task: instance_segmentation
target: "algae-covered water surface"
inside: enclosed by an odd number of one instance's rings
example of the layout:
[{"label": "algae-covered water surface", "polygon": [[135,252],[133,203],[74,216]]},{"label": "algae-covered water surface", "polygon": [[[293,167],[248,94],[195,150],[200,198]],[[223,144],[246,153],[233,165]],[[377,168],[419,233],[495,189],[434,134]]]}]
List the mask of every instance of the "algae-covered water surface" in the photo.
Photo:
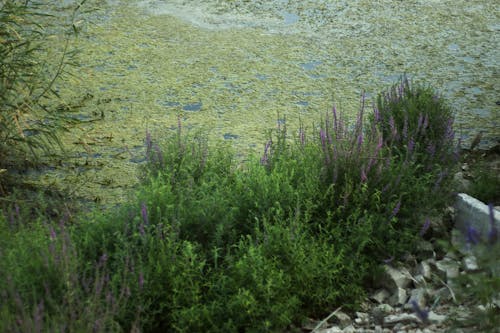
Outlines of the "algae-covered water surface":
[{"label": "algae-covered water surface", "polygon": [[224,140],[242,152],[259,151],[265,143],[267,130],[285,123],[293,133],[301,120],[309,127],[336,104],[344,113],[353,114],[359,109],[360,96],[364,91],[368,100],[406,73],[415,81],[428,83],[439,89],[457,111],[457,129],[466,140],[481,128],[487,131],[486,140],[496,140],[500,108],[496,103],[500,98],[498,59],[500,22],[498,5],[493,1],[434,0],[398,1],[394,0],[306,1],[240,1],[150,0],[146,1],[113,1],[104,15],[98,15],[78,39],[80,65],[72,70],[74,76],[57,87],[61,95],[71,100],[85,101],[76,117],[83,121],[62,136],[72,161],[36,177],[37,182],[72,190],[77,195],[107,203],[120,202],[136,183],[138,166],[145,160],[144,141],[147,130],[157,139],[178,128],[178,118],[184,128],[205,128],[211,140]]}]

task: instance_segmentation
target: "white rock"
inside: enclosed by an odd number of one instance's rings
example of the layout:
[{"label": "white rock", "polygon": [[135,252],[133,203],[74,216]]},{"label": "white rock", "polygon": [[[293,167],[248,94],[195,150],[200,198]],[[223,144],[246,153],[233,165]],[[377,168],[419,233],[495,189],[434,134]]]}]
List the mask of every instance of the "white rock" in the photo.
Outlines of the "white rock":
[{"label": "white rock", "polygon": [[465,270],[469,272],[472,271],[477,271],[479,268],[477,262],[477,260],[475,256],[471,254],[469,254],[462,259],[462,263]]},{"label": "white rock", "polygon": [[[459,193],[455,203],[456,214],[455,221],[455,228],[461,232],[462,237],[461,237],[463,246],[466,248],[465,240],[465,236],[467,232],[467,228],[470,226],[474,227],[483,237],[486,237],[490,229],[490,222],[489,209],[487,205],[480,201],[464,193]],[[495,225],[497,229],[500,229],[500,212],[494,209],[493,212]]]},{"label": "white rock", "polygon": [[436,262],[436,266],[439,272],[443,273],[445,274],[441,274],[448,280],[448,283],[450,280],[459,276],[459,265],[457,261],[453,259],[446,257],[445,258],[441,260]]},{"label": "white rock", "polygon": [[416,315],[412,314],[404,313],[400,313],[402,314],[392,315],[386,316],[384,319],[384,324],[386,325],[393,326],[399,323],[405,324],[410,323],[419,323],[420,321],[418,317]]},{"label": "white rock", "polygon": [[428,314],[428,321],[432,323],[439,324],[446,320],[447,316],[445,315],[443,315],[437,314],[432,311],[431,310]]}]

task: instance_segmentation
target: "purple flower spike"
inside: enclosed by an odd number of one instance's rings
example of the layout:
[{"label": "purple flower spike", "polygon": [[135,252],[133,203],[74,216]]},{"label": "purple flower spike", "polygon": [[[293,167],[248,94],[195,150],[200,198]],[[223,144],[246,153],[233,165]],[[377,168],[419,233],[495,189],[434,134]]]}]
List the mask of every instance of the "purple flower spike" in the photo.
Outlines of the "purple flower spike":
[{"label": "purple flower spike", "polygon": [[494,215],[494,211],[493,204],[490,203],[488,206],[489,208],[490,226],[490,230],[488,234],[488,240],[490,244],[495,244],[498,239],[498,231],[496,227]]},{"label": "purple flower spike", "polygon": [[364,169],[362,169],[361,172],[361,182],[363,183],[367,181],[367,176]]},{"label": "purple flower spike", "polygon": [[421,309],[417,302],[414,300],[411,301],[411,302],[413,309],[415,313],[419,318],[421,320],[425,323],[428,319],[428,315],[429,315],[428,311]]},{"label": "purple flower spike", "polygon": [[431,223],[429,218],[426,218],[425,222],[421,229],[420,234],[420,236],[422,236],[426,233],[429,228]]},{"label": "purple flower spike", "polygon": [[398,202],[394,208],[391,215],[391,218],[396,216],[398,213],[400,209],[401,203],[401,201],[398,201]]},{"label": "purple flower spike", "polygon": [[143,221],[143,223],[147,225],[148,223],[148,213],[146,204],[143,202],[141,205],[141,213]]},{"label": "purple flower spike", "polygon": [[480,236],[479,232],[472,226],[470,224],[467,228],[466,239],[469,244],[475,245],[479,243],[480,241]]},{"label": "purple flower spike", "polygon": [[414,140],[412,139],[414,138],[410,138],[408,142],[407,150],[409,155],[411,155],[413,151],[415,144]]}]

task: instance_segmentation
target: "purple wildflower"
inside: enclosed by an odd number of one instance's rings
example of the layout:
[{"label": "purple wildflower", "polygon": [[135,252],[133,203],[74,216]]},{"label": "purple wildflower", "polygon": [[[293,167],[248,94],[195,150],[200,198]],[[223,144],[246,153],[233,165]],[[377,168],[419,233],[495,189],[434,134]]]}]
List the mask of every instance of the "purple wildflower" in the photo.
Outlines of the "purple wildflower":
[{"label": "purple wildflower", "polygon": [[363,142],[363,135],[361,132],[358,136],[357,140],[358,150],[358,152]]},{"label": "purple wildflower", "polygon": [[263,165],[268,165],[268,157],[269,152],[272,142],[270,139],[266,144],[265,146],[264,153],[260,160],[260,163]]},{"label": "purple wildflower", "polygon": [[413,151],[415,144],[414,139],[412,138],[410,138],[408,142],[407,148],[408,154],[409,155],[411,155]]},{"label": "purple wildflower", "polygon": [[479,232],[472,226],[470,224],[467,228],[466,238],[467,242],[468,243],[474,245],[478,244],[480,241],[480,236]]},{"label": "purple wildflower", "polygon": [[164,161],[163,154],[160,147],[156,144],[153,147],[156,153],[156,156],[161,167],[163,168],[164,164]]},{"label": "purple wildflower", "polygon": [[367,176],[364,169],[362,169],[361,172],[361,182],[363,183],[367,181]]},{"label": "purple wildflower", "polygon": [[338,123],[336,107],[334,106],[333,105],[332,114],[333,112],[334,124],[334,130],[336,134],[337,139],[338,137]]},{"label": "purple wildflower", "polygon": [[488,240],[490,244],[495,244],[498,238],[498,231],[496,227],[494,215],[494,209],[492,204],[491,203],[488,205],[489,209],[490,226],[490,230],[488,234]]},{"label": "purple wildflower", "polygon": [[408,118],[409,117],[405,116],[403,128],[403,133],[402,133],[404,141],[405,139],[406,141],[408,134]]},{"label": "purple wildflower", "polygon": [[435,145],[431,143],[427,146],[427,151],[431,157],[431,158],[434,157],[434,156],[436,149]]},{"label": "purple wildflower", "polygon": [[398,201],[398,202],[394,208],[391,215],[391,218],[396,216],[398,213],[400,209],[401,203],[401,201]]},{"label": "purple wildflower", "polygon": [[429,314],[427,310],[421,309],[417,302],[414,300],[412,300],[411,303],[414,311],[418,317],[421,321],[425,322],[428,320],[428,316]]},{"label": "purple wildflower", "polygon": [[141,205],[141,212],[143,223],[146,225],[148,225],[148,213],[146,204],[143,202]]},{"label": "purple wildflower", "polygon": [[395,126],[395,121],[392,115],[391,116],[389,120],[389,124],[391,131],[392,139],[394,139],[395,138],[397,134],[397,130]]},{"label": "purple wildflower", "polygon": [[416,133],[417,135],[420,130],[423,124],[423,118],[425,118],[421,115],[423,114],[419,114],[417,128]]},{"label": "purple wildflower", "polygon": [[55,240],[57,236],[55,231],[53,227],[51,225],[49,228],[50,235],[50,239],[52,240]]},{"label": "purple wildflower", "polygon": [[420,231],[420,236],[422,236],[426,233],[429,228],[431,224],[430,219],[428,218],[426,218],[425,222],[422,227]]}]

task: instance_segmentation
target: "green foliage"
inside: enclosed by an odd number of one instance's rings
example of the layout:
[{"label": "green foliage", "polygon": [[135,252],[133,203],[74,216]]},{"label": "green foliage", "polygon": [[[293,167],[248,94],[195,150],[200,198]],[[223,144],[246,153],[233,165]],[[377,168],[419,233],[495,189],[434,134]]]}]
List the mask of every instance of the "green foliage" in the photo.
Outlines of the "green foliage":
[{"label": "green foliage", "polygon": [[470,328],[475,331],[488,332],[496,332],[500,326],[500,308],[498,305],[498,300],[500,296],[500,260],[498,254],[500,250],[500,244],[497,226],[494,224],[493,207],[490,203],[490,229],[487,235],[482,235],[476,230],[473,227],[469,226],[466,237],[470,253],[477,259],[478,270],[469,272],[454,279],[453,287],[458,296],[458,300],[461,304],[465,304],[470,310],[465,317],[461,313],[452,317],[454,328],[458,327],[462,328],[465,327]]},{"label": "green foliage", "polygon": [[[60,56],[54,54],[55,48],[48,46],[51,33],[55,27],[63,23],[50,14],[52,6],[43,2],[29,1],[6,0],[1,2],[0,7],[0,168],[19,168],[25,165],[36,164],[40,153],[51,155],[55,146],[60,146],[57,133],[64,128],[64,124],[68,120],[64,112],[66,108],[58,108],[47,102],[50,98],[59,97],[53,87],[54,82],[61,77],[71,57],[68,47],[69,36]],[[75,4],[75,8],[71,16],[73,22],[80,7]],[[57,12],[58,16],[62,16],[61,12]]]},{"label": "green foliage", "polygon": [[481,162],[474,165],[471,171],[472,175],[472,179],[470,191],[470,195],[480,200],[485,203],[491,203],[495,205],[500,205],[500,178],[496,169],[491,167],[487,162]]},{"label": "green foliage", "polygon": [[[350,126],[335,110],[308,136],[303,128],[293,142],[284,127],[272,134],[262,157],[250,156],[243,165],[237,162],[230,148],[220,145],[211,148],[202,134],[185,134],[179,123],[178,132],[160,143],[146,136],[147,161],[142,185],[136,199],[112,212],[86,214],[70,227],[59,224],[53,236],[50,225],[36,223],[33,228],[34,242],[28,245],[24,239],[25,229],[11,230],[5,221],[2,237],[15,233],[3,249],[9,255],[0,257],[0,270],[11,275],[12,289],[23,295],[24,308],[36,308],[45,295],[45,285],[49,282],[53,308],[46,307],[45,322],[56,323],[81,311],[91,323],[99,322],[96,330],[127,331],[139,328],[147,332],[155,331],[256,332],[281,331],[291,324],[299,325],[305,317],[322,317],[338,306],[355,309],[363,297],[366,284],[383,259],[399,256],[412,249],[425,214],[443,207],[443,202],[433,197],[445,197],[449,152],[443,148],[440,154],[425,157],[406,149],[404,155],[396,140],[384,140],[385,122],[374,118],[365,127],[363,107],[354,126]],[[18,314],[24,319],[30,315],[16,308],[15,296],[11,296],[9,304],[3,307],[0,316],[10,326]],[[43,267],[44,255],[28,257],[28,253],[42,253],[56,244],[56,251],[67,258]],[[24,258],[27,263],[16,268],[14,258]],[[58,304],[70,304],[60,315]],[[431,140],[425,136],[425,143],[415,142],[416,147],[422,147]],[[396,126],[415,127],[404,121]],[[403,110],[396,108],[391,111],[394,115]],[[433,139],[444,141],[436,133]]]}]

